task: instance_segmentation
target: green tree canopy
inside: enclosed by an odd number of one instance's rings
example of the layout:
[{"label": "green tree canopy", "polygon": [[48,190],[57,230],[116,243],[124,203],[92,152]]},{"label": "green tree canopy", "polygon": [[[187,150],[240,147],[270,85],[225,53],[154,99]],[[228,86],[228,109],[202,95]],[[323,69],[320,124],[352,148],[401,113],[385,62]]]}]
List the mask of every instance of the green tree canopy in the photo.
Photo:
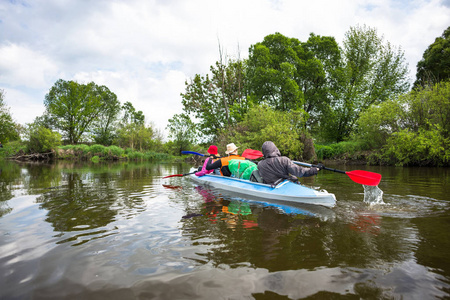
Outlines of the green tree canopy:
[{"label": "green tree canopy", "polygon": [[450,165],[450,82],[442,82],[431,87],[419,88],[397,98],[371,107],[361,115],[359,122],[359,130],[358,137],[372,148],[382,149],[383,159],[389,163],[400,165]]},{"label": "green tree canopy", "polygon": [[304,101],[304,97],[299,85],[299,70],[302,63],[301,59],[304,55],[304,51],[299,40],[294,38],[289,38],[279,33],[266,36],[263,41],[251,46],[249,50],[249,54],[247,75],[249,92],[253,100],[261,104],[265,103],[278,110],[297,110],[303,107]]},{"label": "green tree canopy", "polygon": [[185,113],[188,115],[192,114],[198,122],[198,128],[204,135],[212,140],[217,135],[220,130],[229,126],[240,120],[245,113],[248,107],[244,83],[244,66],[242,61],[238,60],[226,60],[221,58],[216,64],[210,68],[212,75],[208,75],[204,76],[196,74],[190,82],[186,82],[186,86],[185,93],[181,95]]},{"label": "green tree canopy", "polygon": [[349,138],[361,113],[368,109],[373,104],[379,104],[389,99],[394,98],[410,89],[407,76],[408,70],[403,51],[395,48],[388,42],[384,43],[383,38],[379,37],[375,29],[364,26],[350,27],[345,36],[342,59],[341,80],[335,97],[331,105],[331,110],[324,120],[321,132],[325,140],[339,142]]},{"label": "green tree canopy", "polygon": [[181,154],[181,151],[190,149],[191,145],[197,141],[197,127],[187,114],[176,114],[169,121],[167,128],[169,131],[169,138],[173,140],[173,148],[176,148],[174,154],[179,155]]},{"label": "green tree canopy", "polygon": [[61,134],[55,132],[50,129],[43,126],[37,122],[35,123],[27,124],[27,128],[26,133],[27,139],[26,144],[29,152],[34,153],[43,153],[48,152],[52,150],[55,150],[57,146],[61,145]]},{"label": "green tree canopy", "polygon": [[19,139],[19,126],[14,122],[11,114],[10,113],[10,108],[4,103],[4,97],[5,91],[0,89],[0,141],[3,145],[7,142]]},{"label": "green tree canopy", "polygon": [[60,79],[53,86],[45,97],[44,105],[50,118],[54,120],[54,127],[59,130],[69,143],[77,144],[82,137],[84,133],[88,132],[93,122],[97,120],[99,116],[104,110],[108,103],[114,102],[110,99],[117,97],[104,86],[98,86],[93,82],[86,84],[80,84],[74,81],[65,81]]},{"label": "green tree canopy", "polygon": [[426,49],[421,60],[417,64],[416,80],[414,84],[414,88],[427,85],[432,85],[441,81],[450,79],[450,27],[448,27],[441,36],[436,38],[434,42]]},{"label": "green tree canopy", "polygon": [[104,99],[104,107],[100,112],[97,118],[93,121],[92,132],[94,135],[94,139],[95,143],[100,144],[107,146],[111,145],[113,141],[116,136],[117,123],[121,108],[120,102],[118,100],[116,94],[111,93],[105,86],[99,87],[99,92],[103,94],[101,99]]},{"label": "green tree canopy", "polygon": [[257,105],[250,108],[243,121],[239,122],[232,130],[226,130],[222,131],[218,141],[221,149],[225,149],[226,144],[233,142],[242,149],[250,148],[255,149],[261,149],[262,144],[268,140],[273,141],[277,146],[283,155],[302,160],[303,156],[304,145],[301,140],[301,136],[304,130],[305,115],[303,111],[297,111],[285,112],[273,109],[266,105]]}]

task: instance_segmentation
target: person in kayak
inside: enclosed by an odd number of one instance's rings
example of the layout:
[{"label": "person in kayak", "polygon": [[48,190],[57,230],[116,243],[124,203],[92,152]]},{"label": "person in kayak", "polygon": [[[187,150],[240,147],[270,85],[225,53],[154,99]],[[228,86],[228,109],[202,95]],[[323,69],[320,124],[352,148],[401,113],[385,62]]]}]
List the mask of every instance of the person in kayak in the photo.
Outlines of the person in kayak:
[{"label": "person in kayak", "polygon": [[260,161],[258,164],[258,170],[260,175],[263,179],[263,182],[269,184],[273,184],[279,180],[286,179],[290,180],[294,182],[298,181],[298,177],[307,177],[319,174],[318,173],[319,169],[315,167],[309,168],[305,168],[294,164],[288,157],[282,156],[279,150],[276,146],[272,141],[265,141],[262,146],[262,152],[264,156],[264,160]]},{"label": "person in kayak", "polygon": [[207,170],[206,167],[207,165],[211,164],[216,161],[220,157],[218,153],[218,149],[217,146],[213,145],[211,145],[207,151],[209,155],[205,160],[201,170],[200,171],[195,173],[196,176],[203,176],[203,175],[212,173],[215,170]]},{"label": "person in kayak", "polygon": [[231,173],[228,166],[229,165],[229,161],[233,159],[238,159],[245,160],[245,158],[238,155],[238,147],[233,143],[227,145],[227,149],[225,153],[229,156],[227,156],[219,159],[213,163],[206,166],[206,170],[220,169],[220,171],[221,175],[230,177]]}]

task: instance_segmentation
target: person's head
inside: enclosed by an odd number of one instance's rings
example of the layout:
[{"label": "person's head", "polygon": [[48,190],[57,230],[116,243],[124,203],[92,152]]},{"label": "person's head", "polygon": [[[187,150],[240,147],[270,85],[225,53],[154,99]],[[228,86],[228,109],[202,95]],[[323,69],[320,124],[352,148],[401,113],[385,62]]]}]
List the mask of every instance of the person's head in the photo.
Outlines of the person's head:
[{"label": "person's head", "polygon": [[233,143],[231,143],[227,145],[227,149],[225,153],[229,155],[232,154],[233,154],[237,155],[238,153],[238,147]]},{"label": "person's head", "polygon": [[210,155],[211,156],[217,157],[218,155],[218,150],[217,146],[213,145],[211,145],[207,151]]},{"label": "person's head", "polygon": [[262,148],[262,152],[265,158],[274,157],[280,157],[281,155],[280,151],[272,141],[267,141],[263,143]]}]

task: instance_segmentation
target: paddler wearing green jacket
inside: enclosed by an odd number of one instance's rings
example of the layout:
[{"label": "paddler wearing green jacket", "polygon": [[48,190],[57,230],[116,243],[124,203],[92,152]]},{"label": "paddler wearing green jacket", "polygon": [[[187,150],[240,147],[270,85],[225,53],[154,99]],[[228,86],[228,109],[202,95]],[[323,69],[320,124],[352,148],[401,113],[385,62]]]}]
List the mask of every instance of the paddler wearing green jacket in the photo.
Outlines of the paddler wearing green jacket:
[{"label": "paddler wearing green jacket", "polygon": [[245,160],[245,158],[238,155],[238,147],[233,143],[231,143],[227,145],[227,149],[225,152],[228,156],[219,159],[213,163],[206,166],[206,170],[211,170],[215,169],[220,168],[220,171],[221,175],[226,176],[231,176],[231,173],[228,166],[229,165],[229,161],[233,159],[238,159]]},{"label": "paddler wearing green jacket", "polygon": [[301,167],[293,163],[288,157],[282,156],[279,150],[276,146],[272,141],[265,141],[262,146],[262,152],[264,156],[264,160],[260,161],[258,164],[259,175],[263,178],[263,182],[269,184],[274,184],[278,180],[282,178],[284,179],[288,179],[295,182],[298,181],[297,177],[307,177],[319,174],[318,173],[319,169],[315,167],[307,168]]}]

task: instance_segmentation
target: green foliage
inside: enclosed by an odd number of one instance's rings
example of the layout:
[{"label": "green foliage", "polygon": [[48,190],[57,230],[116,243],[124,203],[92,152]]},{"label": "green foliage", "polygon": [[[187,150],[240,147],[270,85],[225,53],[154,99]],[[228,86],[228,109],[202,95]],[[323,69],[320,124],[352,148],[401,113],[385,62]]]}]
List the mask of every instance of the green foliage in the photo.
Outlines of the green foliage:
[{"label": "green foliage", "polygon": [[388,139],[393,133],[398,131],[404,127],[402,120],[404,120],[405,112],[401,102],[399,101],[389,100],[378,105],[374,105],[361,114],[361,115],[357,122],[358,131],[356,133],[354,138],[362,143],[366,149],[381,149],[386,143]]},{"label": "green foliage", "polygon": [[93,145],[91,146],[83,144],[79,144],[77,145],[67,145],[59,147],[60,151],[58,151],[60,158],[69,159],[75,159],[96,161],[101,160],[113,160],[122,159],[138,161],[165,161],[170,160],[173,158],[170,154],[151,151],[139,152],[141,151],[136,151],[130,148],[125,149],[115,146],[106,147],[102,145]]},{"label": "green foliage", "polygon": [[125,150],[117,146],[116,146],[113,145],[108,147],[109,151],[109,153],[107,154],[118,157],[122,157],[124,155],[125,151]]},{"label": "green foliage", "polygon": [[291,109],[296,110],[303,107],[304,100],[302,92],[297,81],[300,61],[303,50],[298,39],[286,37],[279,33],[266,36],[263,41],[251,46],[249,51],[248,70],[248,84],[250,92],[259,103],[266,103],[277,110],[286,110]]},{"label": "green foliage", "polygon": [[101,160],[100,159],[99,156],[93,156],[91,159],[92,162],[97,163]]},{"label": "green foliage", "polygon": [[90,146],[88,152],[93,153],[91,154],[97,155],[104,156],[108,154],[109,152],[108,148],[102,145],[96,144]]},{"label": "green foliage", "polygon": [[38,126],[30,124],[27,131],[28,139],[26,143],[28,150],[28,152],[33,153],[44,153],[53,150],[57,149],[58,146],[61,145],[61,134],[60,134],[42,126]]},{"label": "green foliage", "polygon": [[185,93],[181,95],[185,113],[188,115],[192,115],[199,121],[198,128],[202,133],[202,135],[213,140],[220,130],[234,124],[245,112],[248,106],[244,83],[244,65],[242,61],[238,60],[231,60],[227,61],[222,56],[219,62],[210,68],[212,75],[203,76],[198,74],[189,82],[185,82],[186,86]]},{"label": "green foliage", "polygon": [[196,124],[190,119],[188,115],[184,114],[175,114],[173,118],[169,120],[167,128],[169,131],[169,136],[173,141],[171,153],[177,155],[181,155],[182,150],[190,149],[192,144],[196,142],[198,133]]},{"label": "green foliage", "polygon": [[335,159],[340,157],[344,155],[351,156],[355,154],[359,151],[363,150],[362,146],[359,142],[349,141],[340,142],[328,145],[318,145],[320,144],[315,145],[316,152],[318,160],[329,159]]},{"label": "green foliage", "polygon": [[[103,98],[105,102],[104,107],[100,112],[97,118],[93,121],[92,130],[91,130],[94,136],[94,141],[99,144],[106,145],[111,145],[113,142],[116,135],[115,131],[116,131],[118,121],[118,117],[121,110],[120,102],[118,100],[116,95],[108,91],[105,87],[101,87],[102,92],[106,94]],[[107,96],[108,92],[111,95]]]},{"label": "green foliage", "polygon": [[121,125],[124,126],[128,124],[131,124],[144,125],[145,117],[142,111],[136,111],[136,110],[132,104],[133,103],[126,101],[122,107],[123,113],[123,117],[121,121]]},{"label": "green foliage", "polygon": [[93,82],[86,85],[71,81],[65,81],[60,79],[53,86],[45,97],[44,104],[48,114],[54,121],[53,126],[61,131],[70,144],[76,144],[82,137],[85,132],[88,132],[94,121],[97,121],[101,113],[105,112],[112,103],[116,103],[117,99],[115,95],[105,86],[98,86]]},{"label": "green foliage", "polygon": [[387,163],[394,164],[398,166],[408,166],[412,165],[427,166],[431,165],[444,166],[450,165],[450,139],[442,137],[440,126],[436,126],[431,130],[420,129],[419,132],[414,132],[407,130],[402,130],[393,134],[384,148],[383,158]]},{"label": "green foliage", "polygon": [[222,132],[219,138],[219,142],[220,148],[225,149],[226,144],[233,142],[242,149],[250,148],[255,149],[261,149],[262,144],[268,140],[273,141],[277,146],[283,155],[298,159],[302,158],[304,146],[300,139],[300,135],[304,127],[304,115],[300,112],[283,112],[274,110],[266,106],[253,106],[245,116],[244,120],[232,129]]},{"label": "green foliage", "polygon": [[360,130],[354,138],[366,146],[373,148],[380,149],[380,154],[372,160],[382,163],[401,165],[448,165],[450,132],[450,82],[442,82],[432,87],[418,88],[396,99],[372,107],[362,115],[359,121]]},{"label": "green foliage", "polygon": [[17,154],[18,153],[26,153],[27,149],[27,147],[24,142],[17,140],[16,141],[12,141],[7,143],[3,145],[3,148],[0,148],[0,157],[7,158],[7,157],[11,157]]},{"label": "green foliage", "polygon": [[417,89],[410,92],[404,99],[406,105],[404,106],[408,113],[408,118],[405,121],[410,129],[417,131],[421,128],[428,130],[432,130],[433,125],[438,125],[442,129],[442,133],[446,138],[450,137],[450,81],[448,82],[442,82],[431,87],[427,87],[422,89]]},{"label": "green foliage", "polygon": [[130,123],[121,128],[118,129],[117,134],[117,138],[115,142],[118,146],[126,148],[136,149],[140,151],[152,150],[156,150],[160,149],[161,138],[152,126],[147,126],[135,123]]},{"label": "green foliage", "polygon": [[345,35],[342,66],[339,87],[331,105],[331,110],[325,112],[329,114],[323,119],[322,138],[329,141],[342,141],[350,137],[356,128],[356,123],[361,114],[372,105],[376,105],[400,95],[410,89],[407,76],[408,71],[403,52],[399,49],[395,49],[389,42],[384,43],[382,38],[378,37],[376,30],[365,26],[352,27]]},{"label": "green foliage", "polygon": [[5,92],[0,89],[0,142],[5,145],[9,141],[19,140],[19,130],[20,126],[14,122],[9,109],[4,102],[4,96]]},{"label": "green foliage", "polygon": [[424,87],[428,85],[433,85],[442,81],[450,79],[450,26],[444,32],[441,37],[437,37],[434,42],[424,52],[422,60],[419,61],[417,65],[416,80],[414,84],[414,88]]}]

